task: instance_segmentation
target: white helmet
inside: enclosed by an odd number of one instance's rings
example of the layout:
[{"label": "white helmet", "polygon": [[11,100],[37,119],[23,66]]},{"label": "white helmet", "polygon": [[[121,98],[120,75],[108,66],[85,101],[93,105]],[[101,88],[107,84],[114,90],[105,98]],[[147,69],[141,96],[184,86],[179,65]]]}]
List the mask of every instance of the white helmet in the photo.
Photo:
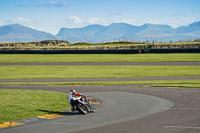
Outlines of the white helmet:
[{"label": "white helmet", "polygon": [[75,89],[71,89],[70,93],[71,92],[76,92]]}]

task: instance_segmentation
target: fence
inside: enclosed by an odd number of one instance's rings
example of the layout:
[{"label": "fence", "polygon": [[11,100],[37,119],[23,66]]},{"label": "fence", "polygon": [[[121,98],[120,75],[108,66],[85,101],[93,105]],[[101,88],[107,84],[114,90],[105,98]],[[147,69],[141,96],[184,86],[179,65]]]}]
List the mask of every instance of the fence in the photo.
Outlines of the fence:
[{"label": "fence", "polygon": [[137,54],[142,53],[140,54],[147,53],[200,53],[200,48],[179,48],[161,49],[154,49],[148,48],[150,49],[120,49],[114,50],[110,49],[104,50],[57,50],[59,49],[55,50],[11,50],[9,49],[10,50],[3,49],[5,50],[0,50],[0,54]]}]

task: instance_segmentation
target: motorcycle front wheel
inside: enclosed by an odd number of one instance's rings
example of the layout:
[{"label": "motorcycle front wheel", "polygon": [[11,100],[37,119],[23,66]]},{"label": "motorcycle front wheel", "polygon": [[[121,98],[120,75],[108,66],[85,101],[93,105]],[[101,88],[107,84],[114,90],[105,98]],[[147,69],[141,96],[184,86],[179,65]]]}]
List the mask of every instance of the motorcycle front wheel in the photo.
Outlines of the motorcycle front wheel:
[{"label": "motorcycle front wheel", "polygon": [[82,114],[84,114],[84,115],[88,113],[88,110],[86,106],[80,103],[79,102],[76,106],[77,110]]}]

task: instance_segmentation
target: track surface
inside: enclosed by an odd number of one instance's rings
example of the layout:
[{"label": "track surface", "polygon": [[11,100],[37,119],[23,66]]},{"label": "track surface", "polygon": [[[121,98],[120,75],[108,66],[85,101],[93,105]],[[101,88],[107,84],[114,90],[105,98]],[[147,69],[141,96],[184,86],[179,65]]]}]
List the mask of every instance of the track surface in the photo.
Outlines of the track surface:
[{"label": "track surface", "polygon": [[[124,92],[128,93],[141,94],[150,95],[167,99],[174,102],[175,106],[170,109],[167,107],[167,111],[150,116],[134,120],[129,120],[125,122],[116,123],[116,124],[108,123],[111,125],[96,125],[97,127],[91,129],[81,130],[80,133],[100,133],[104,132],[106,133],[115,132],[117,133],[134,131],[134,133],[162,133],[199,133],[200,131],[200,93],[200,89],[196,88],[173,88],[151,87],[147,88],[139,87],[131,85],[122,85],[118,86],[61,86],[1,86],[0,88],[19,89],[45,90],[52,91],[56,91],[63,92],[67,93],[72,88],[76,89],[77,91],[86,93],[109,92]],[[8,133],[10,131],[15,131],[24,127],[25,126],[16,127],[0,130],[0,132],[4,132]],[[49,120],[53,123],[58,123],[59,118],[55,120]],[[54,126],[58,126],[62,131],[62,124],[58,125],[53,125]],[[103,104],[96,109],[101,111]],[[40,122],[35,124],[38,125],[42,124],[44,122]],[[126,108],[124,109],[129,108],[125,101]],[[49,126],[47,129],[53,126],[51,125],[47,125]],[[94,115],[96,114],[90,114],[87,116]],[[75,116],[78,117],[85,117],[83,116]],[[102,108],[109,108],[108,106]],[[34,123],[33,126],[34,128]],[[23,130],[18,130],[21,131]],[[98,123],[98,119],[97,120]]]},{"label": "track surface", "polygon": [[96,81],[145,81],[149,80],[147,81],[156,80],[177,80],[194,79],[200,79],[200,76],[180,76],[174,77],[168,76],[170,77],[142,77],[126,78],[85,78],[69,79],[14,79],[16,80],[8,79],[4,80],[0,79],[0,82],[79,82]]},{"label": "track surface", "polygon": [[45,121],[36,123],[26,124],[26,125],[8,129],[3,131],[3,132],[10,133],[14,132],[17,133],[30,133],[35,132],[40,133],[38,132],[47,133],[63,133],[84,129],[93,128],[106,125],[123,122],[125,121],[132,120],[140,118],[161,112],[166,110],[174,105],[172,102],[160,98],[144,95],[135,94],[131,93],[113,92],[106,92],[102,93],[88,93],[92,96],[103,100],[102,106],[97,108],[97,112],[95,114],[81,115],[77,114],[71,115],[66,116],[62,118],[49,121]]},{"label": "track surface", "polygon": [[[112,109],[109,105],[115,109],[114,103],[112,104],[116,100],[116,95],[112,97],[113,92],[116,94],[125,94],[130,95],[127,97],[131,97],[131,100],[124,99],[119,101],[124,103],[119,113],[126,116],[122,121],[119,117],[112,116],[115,111],[105,114],[114,118],[111,120],[106,120],[103,122],[99,119],[94,119],[97,123],[96,125],[89,122],[87,126],[91,127],[90,129],[86,129],[80,128],[79,130],[73,133],[109,133],[113,132],[118,133],[126,132],[143,133],[200,133],[200,88],[174,88],[152,87],[140,87],[133,85],[104,86],[51,86],[37,85],[35,86],[0,86],[0,88],[15,89],[21,89],[44,90],[51,91],[68,92],[72,88],[73,88],[80,92],[91,94],[97,94],[95,93],[105,94],[104,96],[99,95],[99,99],[105,100],[105,103],[103,102],[97,109],[97,113],[85,116],[75,115],[71,116],[67,116],[53,120],[47,121],[52,124],[46,126],[45,129],[40,131],[42,132],[48,130],[49,132],[55,128],[62,132],[65,128],[66,124],[64,119],[70,117],[76,117],[80,118],[85,117],[89,119],[101,112]],[[164,112],[156,113],[150,115],[145,115],[142,117],[138,117],[138,119],[127,118],[127,116],[133,116],[137,114],[125,114],[131,109],[126,102],[128,102],[133,105],[134,101],[137,105],[143,105],[138,102],[134,98],[138,96],[137,94],[148,95],[146,98],[150,100],[146,101],[150,103],[151,96],[159,97],[162,99],[167,99],[171,101],[175,104],[172,108],[168,108],[173,104],[168,104],[172,102],[168,102],[167,107],[161,107]],[[5,132],[6,133],[10,132],[25,131],[26,126],[32,127],[40,132],[36,126],[38,126],[46,123],[46,121],[38,121],[40,122],[28,124],[24,126],[12,127],[14,128],[1,129],[0,132]],[[107,95],[111,95],[110,99],[105,99],[109,96],[104,97]],[[152,106],[157,102],[153,102]],[[71,122],[71,126],[75,126]],[[103,119],[104,115],[101,115]],[[31,132],[35,132],[33,129]],[[69,132],[66,129],[65,132]],[[109,122],[105,124],[106,121]],[[63,122],[65,123],[58,123]],[[179,79],[179,77],[176,78]],[[112,99],[115,98],[115,100]],[[125,113],[122,112],[125,111]]]}]

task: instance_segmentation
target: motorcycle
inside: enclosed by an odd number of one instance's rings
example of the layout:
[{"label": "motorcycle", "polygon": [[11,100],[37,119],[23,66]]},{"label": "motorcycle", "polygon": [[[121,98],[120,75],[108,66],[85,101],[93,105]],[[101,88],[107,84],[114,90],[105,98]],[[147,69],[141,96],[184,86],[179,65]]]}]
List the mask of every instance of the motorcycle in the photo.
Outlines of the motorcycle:
[{"label": "motorcycle", "polygon": [[82,114],[86,115],[87,113],[92,112],[94,113],[95,111],[96,110],[92,107],[91,106],[85,95],[75,98],[72,99],[73,103],[73,105],[75,105],[77,111]]}]

